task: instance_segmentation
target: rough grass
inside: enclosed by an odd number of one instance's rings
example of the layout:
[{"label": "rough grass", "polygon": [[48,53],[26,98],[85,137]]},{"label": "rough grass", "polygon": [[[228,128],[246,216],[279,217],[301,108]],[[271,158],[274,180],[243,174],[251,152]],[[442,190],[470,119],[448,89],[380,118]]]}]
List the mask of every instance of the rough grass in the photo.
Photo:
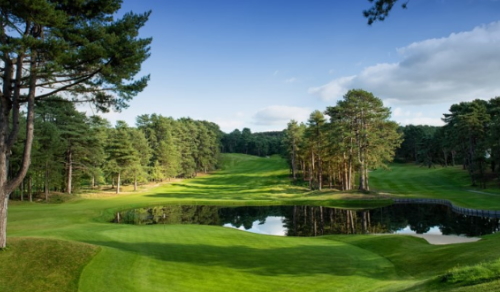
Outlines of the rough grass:
[{"label": "rough grass", "polygon": [[[310,192],[303,187],[289,184],[286,162],[279,158],[261,158],[242,155],[226,155],[223,170],[208,176],[165,184],[145,191],[72,200],[60,204],[14,203],[9,210],[8,241],[9,249],[0,254],[0,287],[9,287],[10,291],[189,291],[429,291],[437,290],[462,291],[479,287],[492,291],[497,281],[462,287],[460,283],[451,284],[438,281],[438,277],[458,266],[465,267],[476,265],[488,259],[500,259],[499,235],[485,236],[480,242],[445,246],[432,246],[422,239],[408,236],[327,236],[315,238],[280,237],[252,234],[237,230],[214,226],[184,225],[134,226],[108,223],[117,211],[142,206],[201,203],[217,205],[296,204],[320,204],[332,206],[367,207],[388,204],[387,195],[346,193],[335,191]],[[469,192],[464,180],[448,176],[455,170],[437,169],[429,175],[423,169],[410,166],[395,166],[396,171],[373,171],[371,183],[379,189],[397,196],[447,198],[459,203],[485,208],[497,204],[498,196]],[[56,279],[67,278],[70,284],[64,285],[44,275],[47,285],[23,286],[36,280],[32,279],[31,267],[37,270],[46,269]],[[51,264],[39,258],[46,255],[59,259]],[[8,276],[11,271],[18,271],[15,278]],[[473,202],[475,196],[482,199],[482,203]],[[69,268],[71,260],[77,267]],[[77,262],[69,256],[79,257]],[[396,182],[390,182],[390,174]]]},{"label": "rough grass", "polygon": [[441,277],[441,281],[453,284],[459,283],[465,285],[471,285],[494,281],[500,279],[500,258],[494,261],[485,262],[475,265],[462,267],[458,266],[452,269],[445,274]]},{"label": "rough grass", "polygon": [[100,248],[94,245],[57,240],[25,237],[26,238],[9,238],[9,245],[8,249],[0,252],[0,291],[6,292],[15,291],[51,291],[55,292],[64,291],[77,291],[80,275],[83,269],[97,253]]}]

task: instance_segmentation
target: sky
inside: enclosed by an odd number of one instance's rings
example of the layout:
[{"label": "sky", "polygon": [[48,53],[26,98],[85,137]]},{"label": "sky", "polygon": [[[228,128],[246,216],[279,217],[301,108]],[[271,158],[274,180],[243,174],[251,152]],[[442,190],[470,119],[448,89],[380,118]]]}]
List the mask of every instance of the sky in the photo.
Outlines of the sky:
[{"label": "sky", "polygon": [[367,0],[129,0],[125,0],[119,13],[152,11],[149,21],[140,31],[140,37],[152,37],[151,56],[144,62],[139,76],[150,74],[151,78],[147,88],[136,96],[127,110],[103,115],[114,124],[119,119],[134,127],[137,116],[154,113],[175,118],[187,117],[214,122],[227,134],[235,129],[250,128],[252,132],[284,130],[291,119],[306,123],[311,112],[334,106],[349,89],[361,89],[371,92],[391,108],[393,120],[402,125],[412,124],[441,125],[443,113],[447,113],[452,104],[475,99],[490,99],[500,95],[500,0],[413,0],[408,2],[407,9],[402,9],[400,1],[385,21],[368,25],[361,12],[371,6]]}]

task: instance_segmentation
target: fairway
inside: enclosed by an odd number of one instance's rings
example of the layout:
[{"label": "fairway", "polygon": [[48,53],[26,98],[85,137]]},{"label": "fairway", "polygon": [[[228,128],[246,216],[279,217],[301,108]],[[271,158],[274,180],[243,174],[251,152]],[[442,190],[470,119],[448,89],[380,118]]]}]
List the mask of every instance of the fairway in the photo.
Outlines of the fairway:
[{"label": "fairway", "polygon": [[[333,206],[351,204],[357,208],[364,196],[371,199],[363,202],[367,206],[388,201],[385,196],[357,194],[342,194],[336,191],[310,192],[304,188],[290,184],[286,162],[279,157],[265,158],[232,154],[224,156],[224,168],[218,172],[193,179],[167,183],[147,191],[126,193],[119,195],[77,199],[61,204],[27,203],[12,203],[9,212],[8,238],[9,248],[0,253],[0,291],[81,291],[86,292],[109,291],[379,291],[428,291],[433,284],[446,291],[473,291],[474,287],[462,288],[432,282],[436,277],[459,265],[466,266],[500,258],[500,251],[497,247],[500,240],[499,235],[490,235],[475,243],[434,246],[419,238],[396,235],[338,235],[307,238],[260,235],[218,226],[188,225],[161,225],[139,226],[109,223],[116,212],[134,207],[166,204],[259,205],[310,203]],[[383,171],[373,172],[373,184],[382,190],[402,196],[418,197],[418,193],[404,192],[404,165],[396,173],[400,174],[398,185],[391,185]],[[430,190],[421,194],[425,197],[432,197],[434,190],[417,179],[419,187]],[[444,196],[462,203],[452,192],[443,191]],[[460,195],[484,197],[464,189]],[[421,169],[409,168],[412,176]],[[462,188],[451,183],[457,190]]]}]

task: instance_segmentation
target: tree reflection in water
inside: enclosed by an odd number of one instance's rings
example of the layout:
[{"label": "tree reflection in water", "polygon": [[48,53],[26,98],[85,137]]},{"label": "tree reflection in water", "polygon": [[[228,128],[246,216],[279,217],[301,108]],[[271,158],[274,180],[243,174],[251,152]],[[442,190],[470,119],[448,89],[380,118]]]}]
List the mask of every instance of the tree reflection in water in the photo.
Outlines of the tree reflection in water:
[{"label": "tree reflection in water", "polygon": [[434,228],[438,228],[443,235],[454,235],[477,236],[493,233],[499,231],[500,219],[470,216],[454,213],[448,206],[425,204],[399,204],[376,209],[364,210],[356,210],[338,209],[321,206],[275,206],[229,207],[207,206],[160,206],[143,208],[120,212],[115,221],[132,224],[182,224],[229,225],[236,228],[250,230],[254,224],[265,225],[268,217],[281,218],[283,231],[279,232],[288,236],[315,236],[333,234],[394,233],[407,228],[419,234],[423,234]]}]

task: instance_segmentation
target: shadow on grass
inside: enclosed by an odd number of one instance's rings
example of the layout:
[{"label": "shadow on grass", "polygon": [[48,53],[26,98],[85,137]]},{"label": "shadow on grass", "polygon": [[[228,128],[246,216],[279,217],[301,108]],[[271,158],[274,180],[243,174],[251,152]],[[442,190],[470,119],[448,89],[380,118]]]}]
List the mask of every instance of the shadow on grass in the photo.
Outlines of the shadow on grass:
[{"label": "shadow on grass", "polygon": [[145,195],[151,197],[180,198],[184,199],[188,198],[203,199],[207,199],[211,198],[216,199],[267,199],[274,198],[276,194],[297,195],[305,194],[307,190],[300,187],[292,186],[285,176],[279,176],[271,175],[267,176],[249,175],[234,175],[227,177],[214,175],[206,178],[195,179],[186,183],[175,183],[167,188],[156,193]]},{"label": "shadow on grass", "polygon": [[335,276],[347,276],[356,275],[384,280],[395,277],[394,269],[378,257],[369,257],[357,255],[351,246],[346,245],[324,246],[303,246],[270,248],[266,247],[260,248],[255,248],[244,246],[219,246],[199,244],[157,243],[148,242],[132,243],[95,241],[89,243],[118,249],[138,254],[167,262],[174,262],[191,264],[196,266],[213,267],[225,267],[265,276],[292,275],[303,276],[325,274]]}]

